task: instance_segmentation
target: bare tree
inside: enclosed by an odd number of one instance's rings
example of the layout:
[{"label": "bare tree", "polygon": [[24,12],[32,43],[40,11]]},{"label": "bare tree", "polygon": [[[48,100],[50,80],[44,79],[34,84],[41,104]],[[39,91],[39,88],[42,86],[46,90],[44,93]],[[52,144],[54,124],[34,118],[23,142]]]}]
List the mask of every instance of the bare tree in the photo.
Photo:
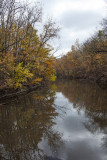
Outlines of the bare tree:
[{"label": "bare tree", "polygon": [[[30,30],[31,25],[34,26],[36,22],[40,22],[42,14],[42,10],[40,5],[36,4],[32,7],[29,7],[29,4],[25,4],[23,5],[15,0],[1,0],[0,2],[1,6],[0,11],[1,9],[0,16],[0,25],[1,33],[0,31],[1,41],[1,51],[4,52],[5,52],[10,49],[14,46],[17,47],[18,43],[24,39],[27,35],[29,32],[29,28]],[[19,35],[19,31],[22,27],[23,28],[25,32],[21,35]],[[12,31],[14,27],[14,32],[12,32]]]}]

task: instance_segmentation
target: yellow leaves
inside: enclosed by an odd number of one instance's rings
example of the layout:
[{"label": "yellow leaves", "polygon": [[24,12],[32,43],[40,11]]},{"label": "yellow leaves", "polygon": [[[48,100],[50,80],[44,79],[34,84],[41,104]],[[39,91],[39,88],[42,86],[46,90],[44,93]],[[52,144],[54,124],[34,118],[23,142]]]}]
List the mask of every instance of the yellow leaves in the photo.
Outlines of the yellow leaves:
[{"label": "yellow leaves", "polygon": [[96,59],[95,59],[99,65],[102,65],[104,63],[104,59],[103,55],[99,54],[97,54],[96,57]]},{"label": "yellow leaves", "polygon": [[33,80],[32,83],[35,84],[39,84],[42,80],[42,78],[37,78]]},{"label": "yellow leaves", "polygon": [[[101,36],[95,35],[95,37],[92,37],[83,44],[82,45],[78,45],[78,44],[72,47],[72,51],[68,52],[67,54],[56,60],[56,64],[55,66],[57,71],[57,75],[62,78],[63,77],[69,77],[71,78],[72,76],[77,78],[77,77],[81,78],[83,77],[87,78],[92,77],[88,75],[94,74],[93,75],[93,77],[96,76],[95,78],[95,80],[98,75],[97,74],[101,73],[105,67],[107,62],[106,63],[107,59],[106,52],[107,40],[105,39],[103,34],[99,35]],[[72,72],[69,71],[72,70]],[[102,31],[101,33],[103,33]]]},{"label": "yellow leaves", "polygon": [[[2,74],[2,78],[0,79],[2,82],[1,84],[7,86],[5,85],[15,88],[22,88],[24,85],[29,84],[38,84],[42,82],[44,80],[51,81],[55,81],[56,76],[54,70],[53,71],[54,66],[54,62],[55,58],[50,54],[53,48],[48,44],[42,43],[37,33],[37,29],[36,31],[31,24],[31,26],[29,26],[28,33],[26,33],[26,28],[22,27],[21,28],[17,28],[16,24],[13,23],[11,27],[11,31],[4,33],[7,37],[7,44],[5,44],[5,50],[0,52],[0,74]],[[1,48],[2,44],[1,42],[2,38],[0,38],[0,47],[1,51],[4,48]],[[2,42],[4,43],[4,38]],[[2,80],[3,78],[4,82]],[[8,48],[6,47],[9,46]]]},{"label": "yellow leaves", "polygon": [[50,66],[51,65],[51,61],[45,61],[45,64]]},{"label": "yellow leaves", "polygon": [[32,78],[33,76],[32,72],[31,74],[28,68],[24,67],[22,67],[22,63],[20,63],[16,66],[15,71],[14,79],[15,87],[18,88],[18,87],[21,88],[22,87],[22,83],[25,82],[27,82],[27,78]]},{"label": "yellow leaves", "polygon": [[3,87],[6,88],[4,87],[9,88],[13,88],[14,87],[14,83],[12,79],[10,78],[8,78],[4,81],[6,82],[2,85],[2,89]]},{"label": "yellow leaves", "polygon": [[[48,70],[47,73],[46,78],[47,76],[48,80],[54,82],[56,79],[56,70],[54,69],[50,69],[52,70]],[[49,73],[50,73],[50,74],[49,75]]]},{"label": "yellow leaves", "polygon": [[8,53],[0,59],[0,63],[3,64],[1,63],[6,64],[4,63],[9,64],[14,64],[15,58],[13,55],[13,53]]},{"label": "yellow leaves", "polygon": [[50,81],[54,82],[56,80],[56,76],[53,74],[51,74],[49,78]]},{"label": "yellow leaves", "polygon": [[73,59],[70,61],[73,63],[75,63],[75,60]]},{"label": "yellow leaves", "polygon": [[97,54],[96,57],[96,59],[99,59],[103,56],[101,54]]}]

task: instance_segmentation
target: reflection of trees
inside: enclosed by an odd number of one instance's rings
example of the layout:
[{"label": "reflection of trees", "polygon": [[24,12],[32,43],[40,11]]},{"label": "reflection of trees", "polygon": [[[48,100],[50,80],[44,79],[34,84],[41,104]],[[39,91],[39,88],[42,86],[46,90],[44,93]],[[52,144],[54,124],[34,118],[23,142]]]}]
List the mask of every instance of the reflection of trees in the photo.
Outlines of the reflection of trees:
[{"label": "reflection of trees", "polygon": [[52,130],[52,127],[54,124],[53,118],[58,115],[55,110],[53,106],[54,100],[54,95],[55,95],[54,91],[50,89],[45,89],[47,90],[42,90],[42,92],[34,92],[29,94],[25,96],[18,97],[14,102],[10,102],[6,105],[0,107],[0,159],[17,160],[23,159],[24,160],[37,160],[41,159],[42,160],[44,156],[44,151],[39,148],[38,143],[42,141],[43,136],[48,139],[48,142],[51,148],[52,149],[56,148],[58,144],[59,141],[60,143],[60,135]]},{"label": "reflection of trees", "polygon": [[76,108],[78,112],[79,113],[82,108],[84,110],[86,115],[89,119],[85,124],[84,124],[87,129],[93,133],[98,132],[102,132],[106,135],[105,136],[103,139],[104,141],[104,145],[107,146],[107,133],[106,129],[107,121],[107,102],[106,104],[107,91],[102,89],[98,86],[96,84],[92,84],[84,82],[71,81],[61,82],[58,81],[57,84],[57,91],[61,91],[64,95],[64,96],[68,98],[70,102],[72,102],[74,108]]}]

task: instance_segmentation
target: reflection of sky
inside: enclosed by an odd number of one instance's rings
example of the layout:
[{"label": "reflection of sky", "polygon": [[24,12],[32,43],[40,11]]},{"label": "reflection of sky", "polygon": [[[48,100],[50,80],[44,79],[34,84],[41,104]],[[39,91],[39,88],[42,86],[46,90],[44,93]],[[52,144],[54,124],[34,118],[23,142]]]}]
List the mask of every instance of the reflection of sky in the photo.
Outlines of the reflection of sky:
[{"label": "reflection of sky", "polygon": [[[83,110],[78,114],[76,110],[76,109],[73,108],[73,106],[63,94],[59,92],[57,92],[56,95],[55,104],[59,106],[57,109],[57,111],[59,114],[59,115],[55,120],[56,124],[54,127],[55,132],[59,132],[61,135],[61,139],[63,142],[63,144],[55,151],[54,149],[53,154],[48,144],[48,140],[43,138],[42,142],[39,144],[45,152],[46,154],[50,156],[52,155],[57,157],[63,160],[106,160],[107,158],[101,146],[102,141],[100,140],[102,139],[104,135],[103,133],[99,133],[93,134],[86,129],[84,125],[84,122],[88,121],[88,119],[85,114]],[[65,114],[63,111],[59,109],[60,107],[60,106],[64,106]]]}]

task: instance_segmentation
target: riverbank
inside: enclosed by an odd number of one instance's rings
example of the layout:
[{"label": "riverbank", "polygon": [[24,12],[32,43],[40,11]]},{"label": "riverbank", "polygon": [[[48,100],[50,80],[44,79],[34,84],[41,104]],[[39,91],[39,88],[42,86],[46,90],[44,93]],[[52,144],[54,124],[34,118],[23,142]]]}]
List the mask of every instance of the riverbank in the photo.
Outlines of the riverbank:
[{"label": "riverbank", "polygon": [[[26,94],[34,90],[37,90],[42,88],[43,87],[47,86],[49,84],[45,84],[41,83],[40,84],[29,86],[30,85],[23,87],[25,88],[20,89],[16,89],[8,88],[0,89],[0,101],[4,101],[6,99],[16,97],[20,95]],[[95,78],[95,75],[85,76],[81,75],[83,76],[79,76],[79,75],[74,77],[72,76],[58,76],[57,80],[58,79],[62,79],[66,81],[67,80],[71,80],[71,81],[73,80],[82,81],[94,83],[98,84],[100,87],[104,89],[107,88],[107,76],[103,74],[101,75],[97,75]]]},{"label": "riverbank", "polygon": [[92,83],[96,83],[102,88],[107,88],[107,74],[106,73],[102,74],[101,73],[99,74],[95,74],[97,75],[93,74],[86,75],[80,74],[75,75],[77,76],[64,76],[66,75],[62,76],[63,75],[58,76],[58,79],[68,79],[72,80],[75,79],[73,80],[86,81],[90,81]]},{"label": "riverbank", "polygon": [[85,80],[90,81],[94,83],[96,83],[103,88],[107,88],[107,75],[105,74],[95,74],[97,75],[93,74],[92,74],[85,76],[81,77],[80,75],[80,77],[78,76],[73,78],[76,79]]},{"label": "riverbank", "polygon": [[5,99],[17,97],[17,96],[26,94],[34,90],[37,90],[45,86],[42,84],[37,84],[39,85],[27,86],[21,89],[15,89],[9,88],[1,89],[0,92],[0,101],[4,101]]}]

